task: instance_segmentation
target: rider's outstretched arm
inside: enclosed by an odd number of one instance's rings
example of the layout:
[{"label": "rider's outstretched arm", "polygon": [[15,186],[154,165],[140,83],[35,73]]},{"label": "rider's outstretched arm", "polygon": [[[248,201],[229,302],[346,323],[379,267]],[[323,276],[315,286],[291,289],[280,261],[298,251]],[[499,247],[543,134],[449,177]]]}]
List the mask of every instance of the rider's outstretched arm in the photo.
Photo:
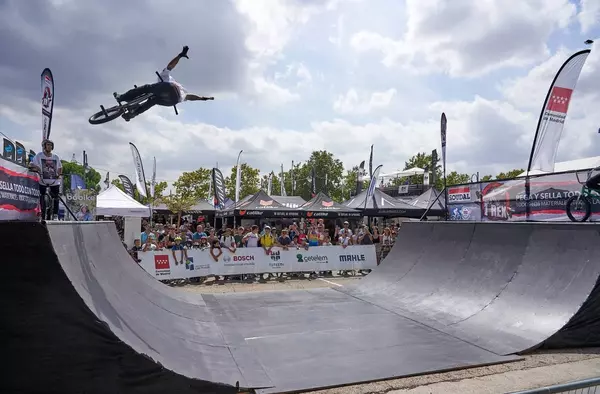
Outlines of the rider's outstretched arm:
[{"label": "rider's outstretched arm", "polygon": [[213,97],[204,97],[193,94],[187,94],[185,99],[188,101],[205,101],[212,100],[215,98]]}]

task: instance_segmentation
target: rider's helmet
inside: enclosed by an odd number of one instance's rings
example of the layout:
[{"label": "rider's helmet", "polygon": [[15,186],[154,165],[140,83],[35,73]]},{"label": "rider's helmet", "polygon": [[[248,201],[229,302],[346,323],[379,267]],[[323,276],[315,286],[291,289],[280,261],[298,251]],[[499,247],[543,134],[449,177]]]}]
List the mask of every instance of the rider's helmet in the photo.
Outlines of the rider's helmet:
[{"label": "rider's helmet", "polygon": [[49,143],[52,145],[52,149],[54,149],[54,144],[52,140],[48,139],[44,139],[41,144],[43,150],[48,142]]}]

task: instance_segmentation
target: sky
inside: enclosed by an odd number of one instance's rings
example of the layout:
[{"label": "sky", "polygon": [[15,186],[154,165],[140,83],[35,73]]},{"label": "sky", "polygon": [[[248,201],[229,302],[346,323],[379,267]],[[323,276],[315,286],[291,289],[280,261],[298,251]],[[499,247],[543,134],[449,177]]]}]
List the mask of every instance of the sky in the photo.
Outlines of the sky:
[{"label": "sky", "polygon": [[[440,151],[439,121],[442,111],[448,116],[447,171],[488,174],[526,167],[539,114],[552,79],[563,62],[575,51],[585,48],[584,40],[600,38],[600,0],[248,0],[140,0],[123,2],[119,0],[0,0],[0,132],[38,151],[41,137],[40,74],[46,66],[52,70],[55,81],[55,103],[51,134],[57,155],[69,161],[74,153],[80,162],[85,149],[89,163],[103,174],[134,176],[134,168],[128,141],[138,146],[149,178],[153,156],[157,161],[157,180],[172,182],[183,172],[218,165],[227,176],[241,149],[243,161],[265,173],[306,160],[313,150],[327,150],[343,161],[347,170],[368,158],[370,145],[374,143],[374,165],[382,164],[384,174],[404,168],[404,162],[418,152]],[[183,58],[171,75],[192,93],[216,97],[214,101],[181,103],[178,117],[170,107],[155,107],[128,123],[121,119],[102,125],[90,125],[87,119],[103,105],[113,105],[112,91],[122,93],[136,85],[155,82],[155,71],[160,71],[185,45],[189,46],[189,60]],[[597,107],[600,89],[600,48],[592,48],[571,102],[557,161],[600,156],[600,112]]]}]

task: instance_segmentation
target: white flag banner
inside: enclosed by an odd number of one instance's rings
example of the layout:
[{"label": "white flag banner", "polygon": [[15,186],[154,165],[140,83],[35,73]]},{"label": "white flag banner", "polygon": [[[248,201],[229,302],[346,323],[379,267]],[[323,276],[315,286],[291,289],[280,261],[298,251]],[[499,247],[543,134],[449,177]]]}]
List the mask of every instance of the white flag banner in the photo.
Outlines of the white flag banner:
[{"label": "white flag banner", "polygon": [[236,173],[235,194],[235,202],[238,202],[239,200],[241,185],[241,173],[240,158],[243,151],[244,150],[241,150],[238,155],[236,167]]},{"label": "white flag banner", "polygon": [[137,148],[134,144],[130,142],[130,145],[136,172],[136,187],[140,195],[144,197],[148,196],[146,189],[146,181],[141,157]]},{"label": "white flag banner", "polygon": [[268,177],[267,194],[270,196],[272,192],[272,179],[273,173],[270,173]]},{"label": "white flag banner", "polygon": [[155,197],[155,193],[156,175],[156,157],[154,157],[153,160],[153,171],[151,183],[150,188],[150,195],[153,199]]},{"label": "white flag banner", "polygon": [[558,149],[564,126],[571,98],[583,67],[591,50],[583,50],[572,55],[560,68],[549,90],[545,100],[539,120],[529,161],[528,172],[535,170],[543,172],[554,172],[555,162]]},{"label": "white flag banner", "polygon": [[373,171],[373,175],[370,182],[366,197],[365,198],[365,209],[366,209],[368,201],[374,195],[374,191],[377,185],[377,179],[379,175],[382,165],[380,165]]},{"label": "white flag banner", "polygon": [[281,164],[281,168],[280,185],[280,195],[283,196],[287,196],[286,190],[285,187],[285,180],[284,173],[283,164]]}]

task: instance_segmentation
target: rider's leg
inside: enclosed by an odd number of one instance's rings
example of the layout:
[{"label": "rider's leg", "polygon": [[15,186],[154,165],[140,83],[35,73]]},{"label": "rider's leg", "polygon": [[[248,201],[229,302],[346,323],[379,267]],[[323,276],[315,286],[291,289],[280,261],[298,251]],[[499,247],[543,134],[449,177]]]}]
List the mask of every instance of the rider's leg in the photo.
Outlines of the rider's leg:
[{"label": "rider's leg", "polygon": [[50,196],[52,197],[53,201],[53,214],[56,218],[57,217],[59,212],[59,200],[60,186],[58,185],[53,185],[55,186],[50,186]]},{"label": "rider's leg", "polygon": [[45,195],[47,188],[47,186],[43,185],[39,185],[40,196],[40,200],[41,216],[42,220],[46,220],[46,212]]},{"label": "rider's leg", "polygon": [[587,180],[586,185],[588,188],[592,189],[596,189],[600,188],[600,172],[589,179]]}]

